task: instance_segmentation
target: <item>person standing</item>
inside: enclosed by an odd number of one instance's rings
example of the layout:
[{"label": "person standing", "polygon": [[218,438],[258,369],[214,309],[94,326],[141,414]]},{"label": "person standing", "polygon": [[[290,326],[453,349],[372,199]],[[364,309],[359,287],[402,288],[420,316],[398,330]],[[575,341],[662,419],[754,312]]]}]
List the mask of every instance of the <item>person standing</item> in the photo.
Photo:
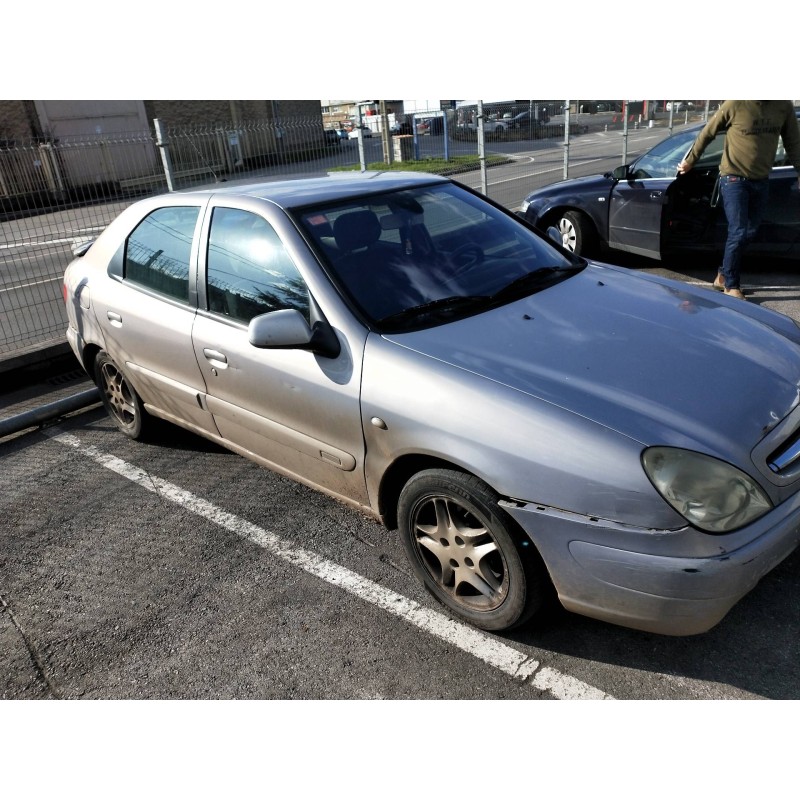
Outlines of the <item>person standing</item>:
[{"label": "person standing", "polygon": [[745,246],[754,238],[766,208],[769,190],[769,175],[773,166],[780,136],[789,161],[798,172],[798,188],[800,188],[800,130],[792,102],[777,100],[726,100],[697,136],[689,152],[679,165],[678,172],[684,174],[691,170],[710,142],[721,132],[725,131],[725,140],[720,167],[720,188],[728,229],[722,264],[713,283],[714,288],[739,299],[745,299],[740,286],[741,261]]}]

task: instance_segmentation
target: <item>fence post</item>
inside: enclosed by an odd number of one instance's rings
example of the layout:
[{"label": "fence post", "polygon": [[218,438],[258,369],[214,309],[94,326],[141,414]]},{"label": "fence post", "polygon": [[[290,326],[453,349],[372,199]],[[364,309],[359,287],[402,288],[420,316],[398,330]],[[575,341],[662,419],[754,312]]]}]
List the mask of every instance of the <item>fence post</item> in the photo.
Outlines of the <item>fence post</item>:
[{"label": "fence post", "polygon": [[166,132],[159,119],[154,119],[154,125],[156,133],[156,144],[160,151],[166,179],[167,183],[168,191],[174,192],[173,170],[171,160],[169,153],[169,145]]},{"label": "fence post", "polygon": [[622,160],[623,165],[627,164],[627,155],[628,133],[628,101],[623,101],[623,111],[624,115],[623,126],[623,133],[622,137],[623,141]]},{"label": "fence post", "polygon": [[357,130],[357,141],[359,153],[359,159],[362,173],[367,170],[364,143],[363,130],[360,126]]},{"label": "fence post", "polygon": [[58,161],[58,157],[51,142],[44,142],[39,145],[39,152],[47,185],[50,191],[59,201],[63,201],[66,195],[64,180],[61,171]]},{"label": "fence post", "polygon": [[485,147],[483,105],[482,100],[477,100],[477,140],[481,179],[481,190],[484,195],[488,197],[488,186]]},{"label": "fence post", "polygon": [[569,169],[569,157],[570,139],[569,135],[570,127],[570,101],[565,99],[564,122],[565,131],[564,148],[564,155],[563,178],[567,180]]}]

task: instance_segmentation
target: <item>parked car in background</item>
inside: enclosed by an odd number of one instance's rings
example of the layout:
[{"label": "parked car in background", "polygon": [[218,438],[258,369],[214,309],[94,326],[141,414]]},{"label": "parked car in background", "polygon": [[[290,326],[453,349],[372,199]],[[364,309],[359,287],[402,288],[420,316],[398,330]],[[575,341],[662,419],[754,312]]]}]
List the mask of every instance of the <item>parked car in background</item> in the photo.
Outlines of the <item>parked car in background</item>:
[{"label": "parked car in background", "polygon": [[683,112],[689,110],[694,110],[694,103],[690,101],[668,101],[665,107],[667,111]]},{"label": "parked car in background", "polygon": [[336,130],[332,129],[325,129],[324,131],[325,141],[326,145],[333,146],[338,146],[340,142],[340,138]]},{"label": "parked car in background", "polygon": [[[502,119],[490,119],[484,119],[483,127],[485,135],[499,137],[505,134],[510,126],[510,120]],[[478,125],[477,121],[468,125],[473,131],[477,131]]]},{"label": "parked car in background", "polygon": [[[683,175],[676,174],[678,165],[690,148],[702,126],[698,124],[686,128],[661,142],[635,161],[605,174],[562,181],[534,190],[524,199],[519,212],[525,220],[542,230],[555,226],[561,234],[563,246],[576,254],[591,256],[598,255],[601,246],[657,259],[683,254],[705,254],[721,256],[727,233],[727,223],[718,192],[718,176],[724,141],[724,132],[717,136],[691,171]],[[780,145],[770,177],[769,203],[756,240],[748,246],[748,254],[790,259],[800,259],[800,194],[797,189],[797,172],[785,162],[785,152]],[[716,270],[717,262],[709,260],[710,269]]]},{"label": "parked car in background", "polygon": [[509,128],[516,130],[532,130],[541,126],[543,122],[535,117],[530,111],[523,111],[514,116],[509,123]]},{"label": "parked car in background", "polygon": [[390,127],[390,132],[394,135],[413,135],[413,130],[411,124],[407,122],[396,122]]},{"label": "parked car in background", "polygon": [[133,440],[166,432],[151,425],[157,416],[360,509],[398,531],[414,574],[452,614],[486,630],[505,630],[530,620],[552,590],[568,609],[619,624],[670,635],[707,631],[799,542],[800,491],[800,329],[789,318],[699,287],[580,259],[474,191],[439,176],[388,172],[213,187],[146,198],[126,208],[66,270],[64,288],[70,347],[98,387],[113,424]]},{"label": "parked car in background", "polygon": [[364,125],[360,127],[353,127],[348,134],[348,139],[356,139],[359,137],[359,133],[364,138],[372,138],[372,132],[370,128]]}]

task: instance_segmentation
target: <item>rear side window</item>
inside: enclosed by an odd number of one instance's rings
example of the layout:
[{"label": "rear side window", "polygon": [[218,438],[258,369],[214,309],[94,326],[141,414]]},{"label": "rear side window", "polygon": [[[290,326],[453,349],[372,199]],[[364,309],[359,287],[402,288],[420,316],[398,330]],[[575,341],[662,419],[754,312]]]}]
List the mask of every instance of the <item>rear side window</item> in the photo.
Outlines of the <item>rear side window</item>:
[{"label": "rear side window", "polygon": [[166,207],[154,211],[145,218],[130,235],[126,243],[124,273],[124,279],[185,303],[189,301],[189,270],[192,241],[199,213],[199,207]]},{"label": "rear side window", "polygon": [[222,207],[216,207],[212,214],[207,257],[207,298],[209,310],[248,323],[253,317],[276,310],[297,309],[309,320],[309,295],[304,281],[276,232],[264,218],[245,210]]}]

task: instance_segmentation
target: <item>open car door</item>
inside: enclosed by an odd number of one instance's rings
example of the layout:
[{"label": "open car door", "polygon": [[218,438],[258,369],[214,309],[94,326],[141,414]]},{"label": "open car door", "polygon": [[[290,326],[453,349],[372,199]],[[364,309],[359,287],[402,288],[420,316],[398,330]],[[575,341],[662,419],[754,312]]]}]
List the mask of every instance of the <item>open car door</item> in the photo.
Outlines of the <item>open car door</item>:
[{"label": "open car door", "polygon": [[[713,248],[719,246],[720,236],[724,242],[724,216],[718,203],[717,180],[724,140],[724,136],[718,136],[708,147],[693,169],[685,175],[678,175],[677,167],[691,146],[698,131],[694,130],[678,134],[665,140],[632,164],[615,170],[614,176],[618,181],[612,190],[609,211],[609,246],[659,260],[672,249],[690,245],[694,249]],[[719,229],[720,214],[723,227]]]}]

